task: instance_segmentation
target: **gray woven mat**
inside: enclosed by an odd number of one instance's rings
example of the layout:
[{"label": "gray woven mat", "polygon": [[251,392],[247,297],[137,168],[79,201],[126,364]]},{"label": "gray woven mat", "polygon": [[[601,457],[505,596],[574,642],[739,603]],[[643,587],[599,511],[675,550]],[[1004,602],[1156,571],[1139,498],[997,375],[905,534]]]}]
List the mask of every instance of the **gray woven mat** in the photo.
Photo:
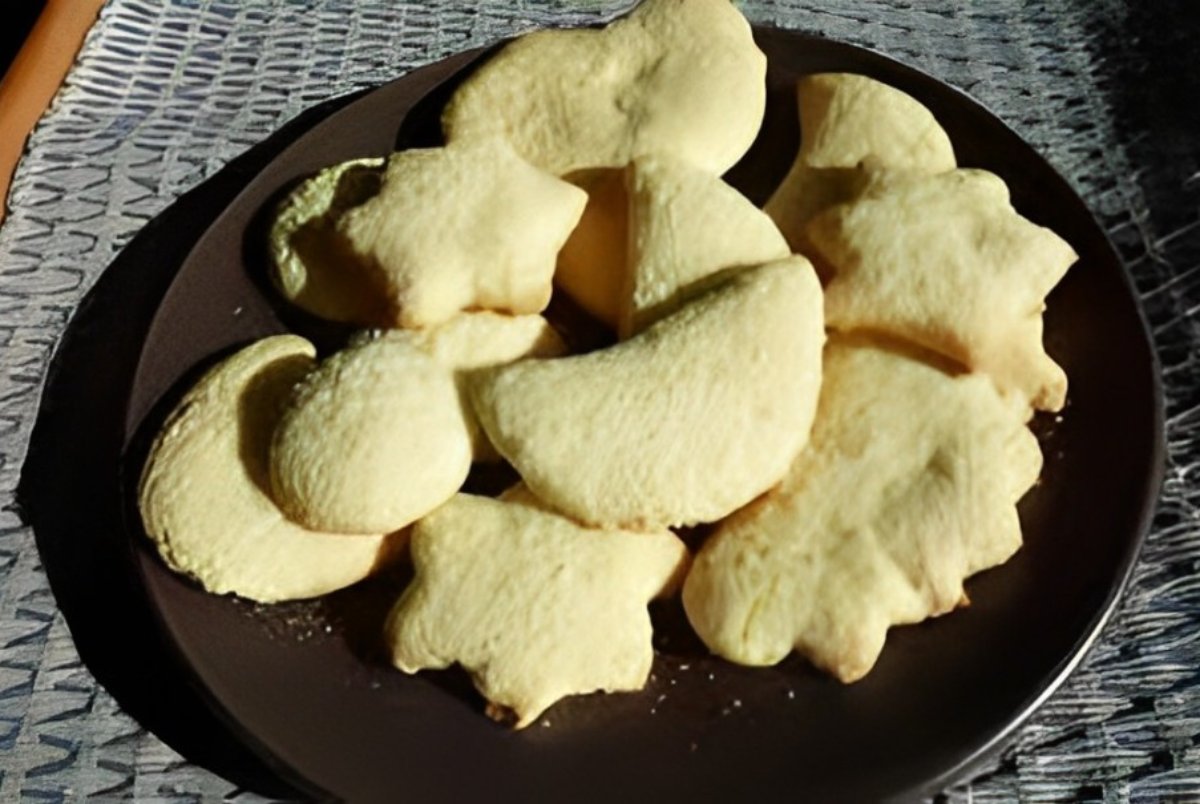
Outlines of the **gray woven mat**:
[{"label": "gray woven mat", "polygon": [[[0,720],[0,800],[254,800],[175,754],[121,711],[80,662],[41,570],[32,534],[9,509],[50,354],[72,310],[113,256],[149,218],[300,111],[324,99],[386,81],[423,63],[536,26],[587,23],[623,11],[629,2],[497,0],[482,3],[327,0],[110,0],[54,106],[39,125],[13,184],[11,216],[0,230]],[[1098,646],[987,774],[947,794],[952,800],[1200,801],[1200,576],[1200,363],[1200,140],[1197,29],[1188,0],[1139,4],[1122,0],[1006,0],[969,4],[899,0],[760,0],[742,4],[753,21],[811,31],[885,51],[975,95],[1014,127],[1068,177],[1106,227],[1135,277],[1149,313],[1167,380],[1170,459],[1163,502],[1131,588]]]}]

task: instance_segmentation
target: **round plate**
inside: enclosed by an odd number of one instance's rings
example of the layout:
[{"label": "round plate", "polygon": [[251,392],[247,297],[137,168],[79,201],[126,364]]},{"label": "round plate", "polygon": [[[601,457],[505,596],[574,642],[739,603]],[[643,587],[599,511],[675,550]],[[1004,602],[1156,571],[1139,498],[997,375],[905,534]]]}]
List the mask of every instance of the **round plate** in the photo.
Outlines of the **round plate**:
[{"label": "round plate", "polygon": [[[1162,466],[1162,409],[1157,367],[1132,287],[1104,233],[1063,179],[1012,131],[965,94],[873,52],[796,33],[758,28],[755,36],[770,60],[768,113],[759,140],[727,179],[760,204],[786,172],[798,144],[794,79],[823,70],[865,73],[904,90],[930,108],[950,134],[961,165],[988,169],[1006,179],[1019,212],[1065,237],[1081,258],[1048,301],[1045,344],[1072,380],[1069,404],[1061,417],[1035,421],[1046,458],[1043,480],[1019,505],[1027,543],[1012,561],[969,582],[970,608],[922,625],[893,629],[877,668],[860,683],[842,686],[794,657],[771,669],[741,668],[712,657],[688,634],[678,602],[654,605],[657,656],[650,684],[643,693],[574,697],[555,706],[535,725],[517,733],[490,722],[464,674],[452,670],[409,677],[388,667],[379,640],[383,617],[402,587],[403,577],[377,578],[324,599],[270,607],[209,595],[164,567],[143,535],[132,500],[148,441],[198,370],[254,338],[294,330],[329,350],[347,335],[285,306],[266,282],[265,225],[275,202],[308,173],[340,160],[437,142],[440,105],[481,53],[462,53],[359,97],[319,122],[306,118],[254,160],[239,162],[211,182],[225,191],[183,199],[210,224],[181,262],[179,231],[152,223],[136,247],[165,261],[139,284],[125,268],[78,314],[56,359],[20,490],[56,590],[89,666],[117,625],[91,622],[66,570],[72,540],[131,548],[148,601],[192,681],[241,740],[307,793],[349,800],[597,799],[796,798],[864,800],[933,792],[959,778],[997,747],[1068,674],[1097,635],[1128,578],[1157,496]],[[54,451],[67,444],[97,458],[65,473]],[[123,452],[122,483],[86,475],[103,469],[116,447]],[[89,416],[75,412],[71,404],[90,380],[97,401]],[[90,506],[100,533],[81,535],[77,523]],[[145,705],[139,715],[170,732]],[[245,188],[229,201],[233,181]]]}]

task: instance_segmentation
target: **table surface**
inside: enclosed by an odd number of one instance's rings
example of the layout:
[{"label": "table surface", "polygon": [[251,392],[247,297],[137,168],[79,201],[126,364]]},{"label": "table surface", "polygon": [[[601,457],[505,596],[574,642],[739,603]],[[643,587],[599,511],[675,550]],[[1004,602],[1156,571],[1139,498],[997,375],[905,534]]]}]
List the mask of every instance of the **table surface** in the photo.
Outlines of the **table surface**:
[{"label": "table surface", "polygon": [[[630,6],[626,0],[490,0],[480,3],[381,0],[109,0],[54,104],[37,127],[13,182],[10,214],[0,238],[0,800],[260,800],[256,795],[184,759],[129,717],[82,664],[44,575],[32,533],[12,504],[51,353],[72,312],[105,267],[139,229],[176,199],[306,108],[337,95],[376,85],[428,62],[532,28],[605,20]],[[741,7],[755,23],[798,29],[878,49],[973,94],[1030,141],[1075,187],[1113,239],[1141,294],[1163,365],[1167,396],[1168,467],[1160,507],[1130,588],[1097,645],[1067,682],[1020,731],[1013,745],[976,778],[944,793],[949,800],[1200,801],[1200,427],[1200,76],[1199,23],[1189,0],[1137,3],[1130,0],[998,0],[984,4],[889,0],[746,0]]]}]

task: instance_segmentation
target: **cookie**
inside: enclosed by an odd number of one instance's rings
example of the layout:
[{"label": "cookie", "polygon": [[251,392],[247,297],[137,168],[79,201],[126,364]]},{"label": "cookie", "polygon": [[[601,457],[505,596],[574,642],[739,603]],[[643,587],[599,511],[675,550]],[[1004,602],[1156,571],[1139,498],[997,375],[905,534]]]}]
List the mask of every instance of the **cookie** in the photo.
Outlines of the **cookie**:
[{"label": "cookie", "polygon": [[288,520],[269,495],[268,451],[272,433],[292,388],[314,367],[314,349],[304,338],[282,334],[255,343],[229,357],[205,374],[177,405],[151,448],[139,485],[138,502],[145,530],[169,568],[193,578],[207,590],[217,594],[231,593],[264,603],[318,596],[348,586],[369,575],[400,547],[402,535],[348,535],[312,531]]},{"label": "cookie", "polygon": [[517,314],[540,313],[550,300],[556,256],[581,215],[587,200],[585,192],[526,163],[499,137],[455,141],[445,147],[398,152],[389,158],[378,194],[342,215],[336,229],[358,257],[376,271],[395,317],[393,324],[414,329],[436,325],[467,309],[484,309]]},{"label": "cookie", "polygon": [[680,308],[688,298],[697,295],[716,274],[782,259],[791,255],[791,249],[771,219],[722,179],[665,155],[638,157],[625,171],[629,199],[629,265],[622,300],[619,336],[627,338]]},{"label": "cookie", "polygon": [[854,198],[863,186],[862,162],[885,169],[930,174],[954,169],[957,165],[952,143],[931,112],[906,93],[866,76],[843,73],[826,73],[802,77],[796,85],[801,131],[801,146],[788,174],[764,207],[780,228],[793,249],[807,253],[809,245],[804,235],[804,225],[823,209]]},{"label": "cookie", "polygon": [[1024,425],[1025,402],[1017,396],[1000,394],[986,377],[977,374],[951,375],[906,355],[874,345],[832,340],[827,348],[820,405],[810,441],[778,487],[721,523],[700,551],[684,584],[683,600],[690,623],[712,651],[735,662],[750,665],[773,665],[795,650],[846,683],[862,678],[874,665],[890,627],[949,612],[965,601],[963,579],[1007,560],[1022,544],[1016,503],[1037,478],[1042,462],[1037,440]]},{"label": "cookie", "polygon": [[379,157],[347,161],[327,168],[300,183],[278,206],[268,237],[271,260],[271,279],[282,295],[295,305],[323,319],[367,326],[385,326],[395,318],[380,280],[373,270],[354,254],[348,243],[337,233],[336,220],[347,210],[363,203],[378,192],[385,161]]},{"label": "cookie", "polygon": [[463,414],[471,440],[473,460],[477,462],[493,462],[501,459],[480,426],[467,398],[467,383],[471,374],[479,370],[507,364],[528,357],[551,357],[563,355],[567,351],[565,342],[541,315],[511,316],[483,311],[461,314],[438,326],[423,330],[393,330],[379,336],[397,342],[407,342],[453,372]]},{"label": "cookie", "polygon": [[821,290],[811,266],[800,256],[736,273],[731,279],[635,337],[607,349],[571,357],[525,361],[477,374],[471,384],[471,400],[488,437],[535,493],[553,507],[584,522],[600,526],[650,528],[714,521],[743,505],[778,481],[807,439],[819,391],[824,337]]},{"label": "cookie", "polygon": [[627,282],[628,258],[628,200],[623,169],[601,168],[582,171],[571,175],[569,180],[589,194],[587,204],[578,224],[559,253],[554,280],[556,286],[591,316],[615,331],[620,317],[622,298]]},{"label": "cookie", "polygon": [[505,501],[459,494],[414,527],[410,547],[416,576],[389,616],[384,632],[394,665],[407,673],[459,663],[469,672],[478,690],[490,701],[489,711],[497,718],[512,716],[518,729],[528,725],[562,697],[601,690],[611,692],[642,689],[654,661],[647,603],[671,587],[684,572],[689,554],[681,541],[667,530],[644,533],[593,530],[518,499]]},{"label": "cookie", "polygon": [[992,377],[1002,389],[1019,391],[1036,409],[1056,411],[1064,407],[1068,377],[1043,349],[1042,338],[1044,299],[1077,258],[1071,246],[1049,229],[1031,223],[1013,209],[1005,183],[986,171],[962,169],[934,175],[878,172],[858,200],[829,209],[809,223],[807,231],[816,253],[833,271],[825,292],[827,326],[838,331],[875,331],[906,339]]},{"label": "cookie", "polygon": [[390,532],[405,527],[449,499],[465,482],[472,459],[471,436],[459,399],[453,372],[404,338],[385,337],[356,344],[327,358],[296,387],[283,411],[270,446],[270,484],[274,498],[289,517],[307,527],[344,533]]},{"label": "cookie", "polygon": [[666,152],[717,175],[726,171],[747,151],[757,135],[764,114],[766,59],[754,42],[750,26],[730,0],[645,0],[631,13],[600,30],[575,29],[538,31],[517,38],[484,64],[459,87],[442,113],[443,132],[450,143],[498,134],[505,136],[526,160],[558,176],[583,168],[620,167],[641,154]]}]

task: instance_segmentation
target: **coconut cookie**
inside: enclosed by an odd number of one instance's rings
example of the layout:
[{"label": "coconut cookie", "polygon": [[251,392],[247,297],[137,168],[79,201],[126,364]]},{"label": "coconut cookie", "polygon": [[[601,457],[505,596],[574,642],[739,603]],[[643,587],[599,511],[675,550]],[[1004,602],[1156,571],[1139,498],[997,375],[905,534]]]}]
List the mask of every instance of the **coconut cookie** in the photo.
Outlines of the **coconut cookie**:
[{"label": "coconut cookie", "polygon": [[314,367],[313,345],[298,336],[282,335],[261,340],[221,362],[201,378],[170,415],[150,452],[139,486],[139,506],[145,530],[170,568],[195,578],[205,589],[216,594],[231,593],[263,603],[313,597],[337,590],[364,578],[395,549],[399,536],[329,534],[306,529],[288,520],[268,495],[268,451],[271,435],[291,389]]},{"label": "coconut cookie", "polygon": [[357,256],[376,271],[399,326],[417,328],[439,324],[464,309],[479,308],[518,314],[539,313],[549,302],[557,253],[580,218],[587,199],[585,192],[536,168],[521,159],[502,138],[488,137],[453,142],[444,148],[416,149],[395,153],[389,160],[378,195],[340,216],[336,228]]},{"label": "coconut cookie", "polygon": [[472,457],[470,433],[459,400],[453,373],[406,339],[386,337],[358,343],[326,359],[297,386],[280,418],[270,449],[270,479],[274,499],[291,518],[305,526],[344,533],[363,533],[398,530],[424,515],[455,494],[468,476]]},{"label": "coconut cookie", "polygon": [[931,112],[906,93],[866,76],[842,73],[809,75],[799,80],[796,87],[801,127],[801,145],[792,168],[764,207],[795,250],[807,252],[808,243],[804,235],[804,224],[822,210],[855,197],[865,182],[859,165],[864,161],[879,168],[928,174],[955,169],[957,163],[951,142]]},{"label": "coconut cookie", "polygon": [[511,711],[519,728],[528,725],[555,702],[566,696],[602,690],[609,692],[642,689],[654,660],[647,602],[663,593],[686,568],[687,548],[668,530],[643,533],[592,530],[532,505],[460,494],[421,521],[412,531],[411,548],[415,577],[389,616],[385,631],[394,664],[406,673],[458,663],[469,671],[477,688],[490,701],[489,712],[499,718]]},{"label": "coconut cookie", "polygon": [[694,295],[718,272],[759,265],[788,257],[792,251],[771,219],[722,179],[666,155],[638,157],[627,169],[626,178],[629,201],[629,263],[622,301],[619,334],[625,339],[679,309],[689,297]]},{"label": "coconut cookie", "polygon": [[712,651],[742,665],[776,664],[794,649],[846,683],[861,678],[874,666],[890,626],[915,622],[950,611],[964,601],[963,580],[974,573],[1005,561],[1022,545],[1016,503],[1037,478],[1042,460],[1036,439],[1023,424],[1024,400],[1000,394],[986,377],[979,374],[951,376],[927,364],[884,349],[832,341],[827,349],[820,406],[809,447],[801,453],[780,486],[721,523],[697,556],[682,594],[689,621]]},{"label": "coconut cookie", "polygon": [[385,326],[394,319],[378,276],[356,255],[336,230],[336,221],[346,210],[363,203],[378,192],[384,160],[379,157],[344,162],[325,169],[303,182],[285,198],[278,208],[268,238],[271,255],[271,278],[276,287],[292,303],[321,318],[366,326]]},{"label": "coconut cookie", "polygon": [[526,34],[506,46],[463,83],[443,111],[442,127],[449,142],[502,134],[525,159],[558,176],[588,167],[622,167],[636,156],[665,151],[712,173],[721,174],[738,161],[756,137],[764,115],[766,58],[755,44],[749,24],[730,0],[645,0],[633,12],[600,30],[548,30]]},{"label": "coconut cookie", "polygon": [[608,349],[572,357],[525,361],[477,374],[471,384],[472,403],[491,441],[537,495],[559,511],[600,526],[652,528],[714,521],[743,505],[778,481],[807,439],[819,391],[824,337],[821,289],[811,266],[800,256],[736,273],[731,279],[635,337]]},{"label": "coconut cookie", "polygon": [[910,340],[975,370],[989,374],[1002,389],[1020,391],[1038,410],[1061,410],[1068,390],[1066,373],[1045,353],[1042,343],[1042,313],[1047,295],[1077,258],[1073,248],[1052,231],[1026,220],[1012,208],[1007,187],[999,177],[983,171],[963,169],[929,176],[906,173],[878,173],[858,200],[830,209],[809,223],[808,235],[818,256],[835,272],[826,289],[826,318],[831,329],[879,331]]}]

